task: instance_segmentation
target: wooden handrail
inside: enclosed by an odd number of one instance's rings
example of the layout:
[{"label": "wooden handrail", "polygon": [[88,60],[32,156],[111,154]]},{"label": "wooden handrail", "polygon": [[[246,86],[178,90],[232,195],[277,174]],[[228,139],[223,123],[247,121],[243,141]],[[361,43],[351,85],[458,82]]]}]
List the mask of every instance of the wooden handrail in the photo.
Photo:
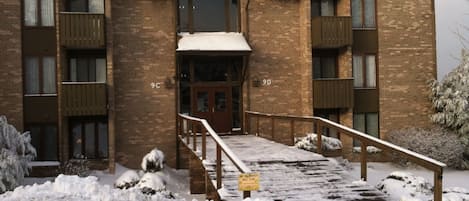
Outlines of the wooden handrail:
[{"label": "wooden handrail", "polygon": [[[196,138],[197,132],[195,132],[193,123],[191,124],[192,130],[186,135],[183,130],[183,124],[184,120],[194,122],[200,126],[201,126],[202,148],[202,160],[206,160],[206,144],[207,146],[206,137],[207,133],[211,136],[216,145],[216,184],[217,184],[216,188],[219,189],[222,187],[221,176],[222,178],[222,159],[221,152],[224,152],[226,156],[230,159],[237,169],[242,173],[251,173],[251,171],[238,157],[223,141],[219,136],[212,128],[209,124],[205,119],[198,118],[182,114],[178,114],[178,133],[179,139],[182,143],[184,136],[186,139],[186,143],[189,148],[189,141],[192,134],[193,140],[193,151],[197,151]],[[250,197],[250,191],[243,191],[243,197],[245,198]]]},{"label": "wooden handrail", "polygon": [[[259,118],[273,119],[274,118],[291,121],[290,125],[292,126],[290,133],[290,138],[294,140],[294,131],[295,121],[306,122],[310,122],[316,125],[318,139],[317,142],[317,150],[320,154],[322,150],[322,144],[321,140],[322,132],[318,132],[324,127],[337,130],[340,134],[344,134],[353,138],[353,139],[361,142],[361,152],[360,156],[361,172],[361,178],[366,181],[367,177],[366,165],[367,159],[367,154],[366,147],[370,145],[392,153],[395,153],[417,164],[434,172],[434,201],[442,201],[442,182],[443,168],[446,167],[446,164],[428,157],[390,143],[380,139],[329,120],[323,118],[311,116],[278,115],[249,111],[245,111],[245,127],[250,129],[250,117],[257,117],[256,121],[257,126],[256,130],[259,135]],[[272,134],[274,132],[272,126]],[[249,133],[249,129],[245,131]]]}]

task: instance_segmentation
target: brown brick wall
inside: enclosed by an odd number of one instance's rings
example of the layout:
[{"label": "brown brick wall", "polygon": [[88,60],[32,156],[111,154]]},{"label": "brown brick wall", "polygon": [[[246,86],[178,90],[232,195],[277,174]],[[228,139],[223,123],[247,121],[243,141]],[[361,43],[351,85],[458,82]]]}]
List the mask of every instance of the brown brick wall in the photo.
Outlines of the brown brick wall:
[{"label": "brown brick wall", "polygon": [[2,17],[0,19],[0,42],[2,50],[0,52],[0,115],[5,115],[8,119],[9,123],[15,126],[18,130],[23,131],[23,87],[22,82],[21,35],[21,1],[15,0],[2,0],[0,3],[0,13]]},{"label": "brown brick wall", "polygon": [[250,1],[249,12],[249,41],[253,51],[251,55],[249,68],[250,78],[248,81],[268,79],[272,79],[272,85],[268,86],[255,87],[251,87],[247,95],[250,103],[250,110],[270,113],[283,114],[311,114],[311,72],[311,53],[309,45],[304,45],[305,41],[309,32],[304,29],[308,29],[306,18],[300,16],[310,14],[299,6],[306,4],[302,1],[260,0]]},{"label": "brown brick wall", "polygon": [[[175,132],[175,108],[176,104],[175,89],[167,89],[163,84],[166,78],[175,76],[175,12],[174,1],[166,0],[141,0],[137,1],[113,0],[112,5],[113,30],[114,65],[115,109],[116,161],[126,166],[135,168],[140,166],[141,159],[147,152],[156,147],[160,149],[165,153],[168,164],[175,166],[176,139]],[[161,89],[152,89],[151,82],[162,82]]]},{"label": "brown brick wall", "polygon": [[378,18],[379,58],[378,66],[379,70],[379,78],[380,132],[383,138],[388,131],[406,127],[425,127],[430,125],[429,115],[432,113],[428,97],[429,89],[427,82],[436,78],[434,10],[431,0],[422,0],[418,1],[410,0],[379,0],[377,6]]}]

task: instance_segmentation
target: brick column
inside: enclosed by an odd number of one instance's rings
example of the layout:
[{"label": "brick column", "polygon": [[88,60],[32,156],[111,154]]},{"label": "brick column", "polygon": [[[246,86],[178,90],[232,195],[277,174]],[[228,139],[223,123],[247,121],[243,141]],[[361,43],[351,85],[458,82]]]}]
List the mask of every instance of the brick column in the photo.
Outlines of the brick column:
[{"label": "brick column", "polygon": [[0,74],[0,115],[4,115],[8,118],[8,122],[17,128],[17,130],[22,131],[23,129],[23,93],[22,70],[21,27],[21,22],[22,18],[21,11],[21,1],[17,0],[2,0],[0,3],[0,13],[2,17],[0,19],[0,41],[2,41],[2,49],[0,52],[0,65],[1,69]]}]

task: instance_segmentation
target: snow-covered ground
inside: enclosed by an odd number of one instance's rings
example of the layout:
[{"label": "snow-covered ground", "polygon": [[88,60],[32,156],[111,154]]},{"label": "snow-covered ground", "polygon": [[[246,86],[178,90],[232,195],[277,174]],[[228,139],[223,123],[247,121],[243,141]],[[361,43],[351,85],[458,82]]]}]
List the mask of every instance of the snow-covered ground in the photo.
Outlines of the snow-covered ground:
[{"label": "snow-covered ground", "polygon": [[[57,178],[53,177],[39,178],[33,178],[27,177],[22,183],[23,186],[18,188],[15,192],[11,192],[4,195],[0,195],[0,200],[4,201],[17,201],[40,200],[48,201],[77,200],[108,200],[108,199],[117,201],[124,200],[166,200],[163,195],[147,197],[135,190],[120,190],[113,187],[115,180],[125,172],[129,170],[121,165],[116,163],[116,170],[115,174],[110,174],[105,171],[93,171],[90,178],[83,178],[64,176]],[[165,166],[162,171],[163,177],[167,183],[166,190],[170,191],[179,200],[205,200],[205,195],[190,195],[189,184],[188,170],[176,170]],[[70,186],[70,189],[58,188],[61,186]],[[80,185],[80,189],[75,187]],[[84,192],[89,190],[89,193]]]},{"label": "snow-covered ground", "polygon": [[[368,183],[374,186],[379,183],[382,179],[386,178],[390,173],[395,171],[408,172],[414,175],[422,177],[426,180],[433,185],[433,172],[424,168],[420,167],[404,167],[390,163],[382,163],[369,162],[367,165],[367,177]],[[458,187],[469,189],[469,170],[464,171],[460,170],[450,169],[444,169],[443,176],[443,188]],[[350,163],[351,165],[350,174],[356,179],[360,179],[360,163]]]}]

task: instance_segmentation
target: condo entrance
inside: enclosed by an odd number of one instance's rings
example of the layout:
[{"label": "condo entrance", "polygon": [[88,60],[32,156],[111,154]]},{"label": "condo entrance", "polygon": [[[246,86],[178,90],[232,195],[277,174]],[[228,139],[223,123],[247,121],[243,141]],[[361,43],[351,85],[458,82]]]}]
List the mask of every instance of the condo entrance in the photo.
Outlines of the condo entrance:
[{"label": "condo entrance", "polygon": [[180,60],[179,67],[179,78],[180,82],[179,95],[179,108],[180,112],[189,114],[201,118],[206,119],[218,133],[231,133],[239,130],[241,118],[241,91],[243,60],[242,56],[185,56]]}]

